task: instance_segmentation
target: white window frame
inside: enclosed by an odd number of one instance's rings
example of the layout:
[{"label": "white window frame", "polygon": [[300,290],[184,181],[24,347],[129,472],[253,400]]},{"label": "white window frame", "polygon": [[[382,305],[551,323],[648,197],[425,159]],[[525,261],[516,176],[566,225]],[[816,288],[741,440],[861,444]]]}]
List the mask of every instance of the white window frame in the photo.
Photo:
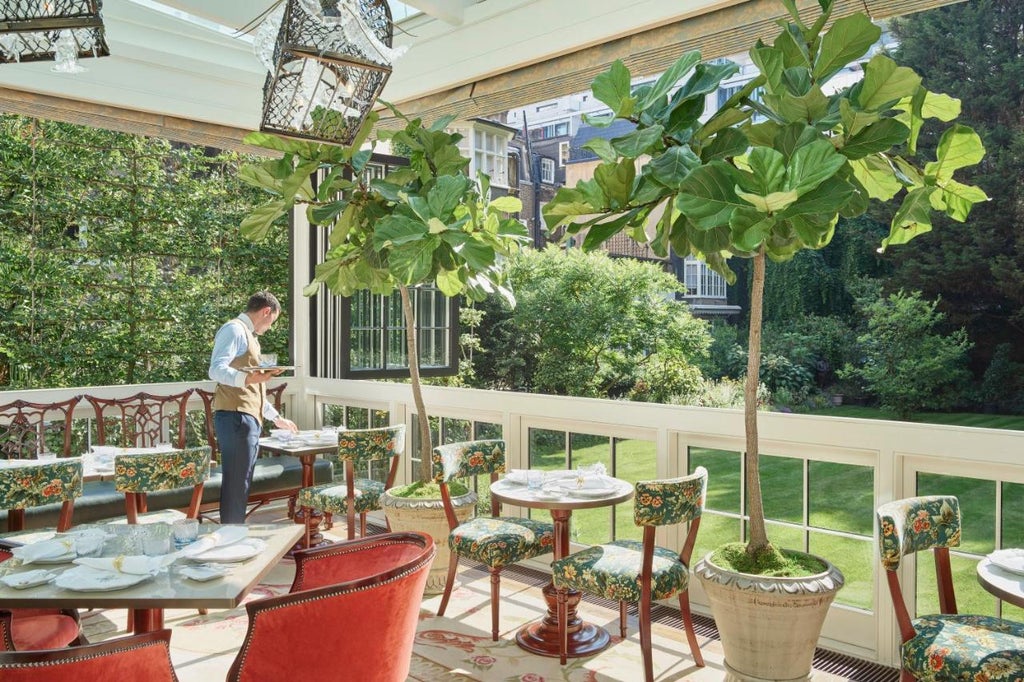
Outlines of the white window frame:
[{"label": "white window frame", "polygon": [[556,165],[553,159],[542,157],[540,160],[540,176],[541,182],[549,184],[555,184],[555,171]]},{"label": "white window frame", "polygon": [[559,154],[558,163],[559,167],[564,167],[568,162],[570,155],[570,141],[559,142]]}]

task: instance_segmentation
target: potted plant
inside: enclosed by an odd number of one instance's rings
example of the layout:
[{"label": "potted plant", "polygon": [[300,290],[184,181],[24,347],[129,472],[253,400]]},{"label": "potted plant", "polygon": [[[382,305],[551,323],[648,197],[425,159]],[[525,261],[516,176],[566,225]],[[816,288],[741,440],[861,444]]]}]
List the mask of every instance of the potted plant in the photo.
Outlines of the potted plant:
[{"label": "potted plant", "polygon": [[757,402],[765,260],[787,261],[802,249],[821,249],[829,243],[840,220],[865,213],[870,199],[900,202],[881,248],[904,243],[930,229],[933,209],[963,222],[973,204],[988,199],[982,190],[953,180],[955,170],[978,163],[985,153],[979,137],[969,128],[953,124],[940,136],[935,159],[920,166],[911,160],[925,118],[951,122],[959,113],[959,101],[927,91],[915,71],[897,65],[890,57],[878,53],[863,63],[862,80],[832,93],[827,84],[849,64],[865,57],[882,32],[861,12],[830,22],[834,0],[819,0],[820,12],[811,24],[800,17],[794,0],[781,0],[789,17],[779,22],[783,29],[770,46],[759,41],[749,52],[760,73],[702,124],[705,97],[739,69],[733,62],[701,64],[699,52],[686,53],[654,83],[631,90],[629,72],[619,61],[593,81],[593,92],[613,113],[588,120],[599,128],[621,118],[635,123],[634,131],[612,140],[594,139],[585,144],[602,159],[592,179],[561,190],[543,210],[549,230],[565,225],[570,235],[586,231],[583,248],[594,248],[621,230],[639,242],[649,242],[657,254],[695,255],[733,284],[737,280],[728,263],[730,256],[752,259],[752,279],[748,355],[744,394],[746,488],[749,516],[747,544],[718,548],[696,564],[695,571],[708,594],[731,672],[741,677],[776,680],[806,678],[826,611],[844,579],[826,559],[775,549],[767,538],[758,470]]},{"label": "potted plant", "polygon": [[[508,196],[490,199],[489,178],[481,173],[476,181],[465,175],[469,162],[458,150],[461,135],[444,130],[455,117],[447,117],[425,127],[420,118],[410,119],[391,109],[407,125],[399,131],[381,131],[379,137],[409,152],[409,165],[393,169],[382,179],[368,180],[363,172],[373,148],[362,148],[379,116],[372,113],[349,148],[283,139],[266,133],[250,133],[245,142],[282,152],[284,157],[243,167],[242,178],[269,191],[274,197],[256,209],[241,224],[243,235],[260,240],[278,218],[304,203],[310,223],[330,226],[329,249],[303,293],[314,296],[323,284],[337,295],[350,296],[361,289],[388,296],[397,291],[401,298],[412,389],[419,429],[420,481],[387,491],[382,502],[393,529],[411,526],[432,533],[438,548],[427,591],[443,589],[448,562],[447,528],[438,487],[431,482],[432,446],[428,417],[421,391],[415,317],[410,288],[432,283],[447,297],[462,295],[477,301],[496,291],[513,300],[506,286],[502,259],[530,237],[523,226],[507,214],[521,211],[520,199]],[[469,518],[477,497],[468,491],[453,500]],[[314,192],[310,177],[317,171],[322,178]],[[429,517],[441,520],[432,526]]]}]

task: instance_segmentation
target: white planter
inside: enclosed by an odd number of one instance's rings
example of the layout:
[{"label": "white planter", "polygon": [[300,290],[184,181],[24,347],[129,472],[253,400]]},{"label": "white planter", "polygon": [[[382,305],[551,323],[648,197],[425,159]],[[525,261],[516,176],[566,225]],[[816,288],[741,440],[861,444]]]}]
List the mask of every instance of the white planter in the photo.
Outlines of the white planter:
[{"label": "white planter", "polygon": [[[392,531],[407,531],[414,530],[428,533],[434,540],[436,553],[430,569],[425,589],[425,594],[437,594],[443,592],[447,575],[450,553],[447,539],[450,531],[441,499],[424,499],[397,497],[386,490],[380,501]],[[472,516],[477,500],[477,494],[471,491],[465,495],[453,497],[452,501],[456,516],[460,523],[464,522]]]},{"label": "white planter", "polygon": [[814,652],[829,606],[844,582],[841,572],[826,560],[820,559],[828,568],[818,575],[795,578],[777,578],[737,573],[712,564],[710,552],[694,566],[694,572],[707,594],[723,647],[728,679],[752,682],[810,680]]}]

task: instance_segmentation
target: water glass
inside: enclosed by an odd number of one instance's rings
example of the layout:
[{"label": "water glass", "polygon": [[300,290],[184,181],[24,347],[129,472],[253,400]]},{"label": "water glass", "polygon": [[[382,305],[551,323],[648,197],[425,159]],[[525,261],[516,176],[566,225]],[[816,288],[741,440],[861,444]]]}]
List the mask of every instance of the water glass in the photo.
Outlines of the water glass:
[{"label": "water glass", "polygon": [[527,486],[529,490],[536,491],[543,488],[544,476],[544,472],[539,470],[527,470]]},{"label": "water glass", "polygon": [[55,452],[42,452],[38,454],[38,461],[43,461],[50,462],[55,461],[57,456]]},{"label": "water glass", "polygon": [[159,523],[143,525],[142,547],[143,553],[148,556],[162,556],[171,553],[171,532],[167,524]]},{"label": "water glass", "polygon": [[180,549],[197,540],[199,527],[199,521],[196,519],[180,519],[173,522],[172,527],[172,532],[175,548]]}]

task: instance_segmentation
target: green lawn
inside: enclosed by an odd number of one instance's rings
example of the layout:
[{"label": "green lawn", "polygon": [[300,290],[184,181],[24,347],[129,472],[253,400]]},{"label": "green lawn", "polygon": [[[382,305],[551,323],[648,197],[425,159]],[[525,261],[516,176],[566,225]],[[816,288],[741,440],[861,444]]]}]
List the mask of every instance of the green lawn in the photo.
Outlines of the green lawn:
[{"label": "green lawn", "polygon": [[[1012,430],[1024,430],[1024,416],[971,413],[919,413],[914,415],[913,421],[917,422],[949,425]],[[810,413],[817,415],[871,419],[886,419],[893,420],[894,416],[876,407],[848,406],[838,406],[816,410]]]}]

